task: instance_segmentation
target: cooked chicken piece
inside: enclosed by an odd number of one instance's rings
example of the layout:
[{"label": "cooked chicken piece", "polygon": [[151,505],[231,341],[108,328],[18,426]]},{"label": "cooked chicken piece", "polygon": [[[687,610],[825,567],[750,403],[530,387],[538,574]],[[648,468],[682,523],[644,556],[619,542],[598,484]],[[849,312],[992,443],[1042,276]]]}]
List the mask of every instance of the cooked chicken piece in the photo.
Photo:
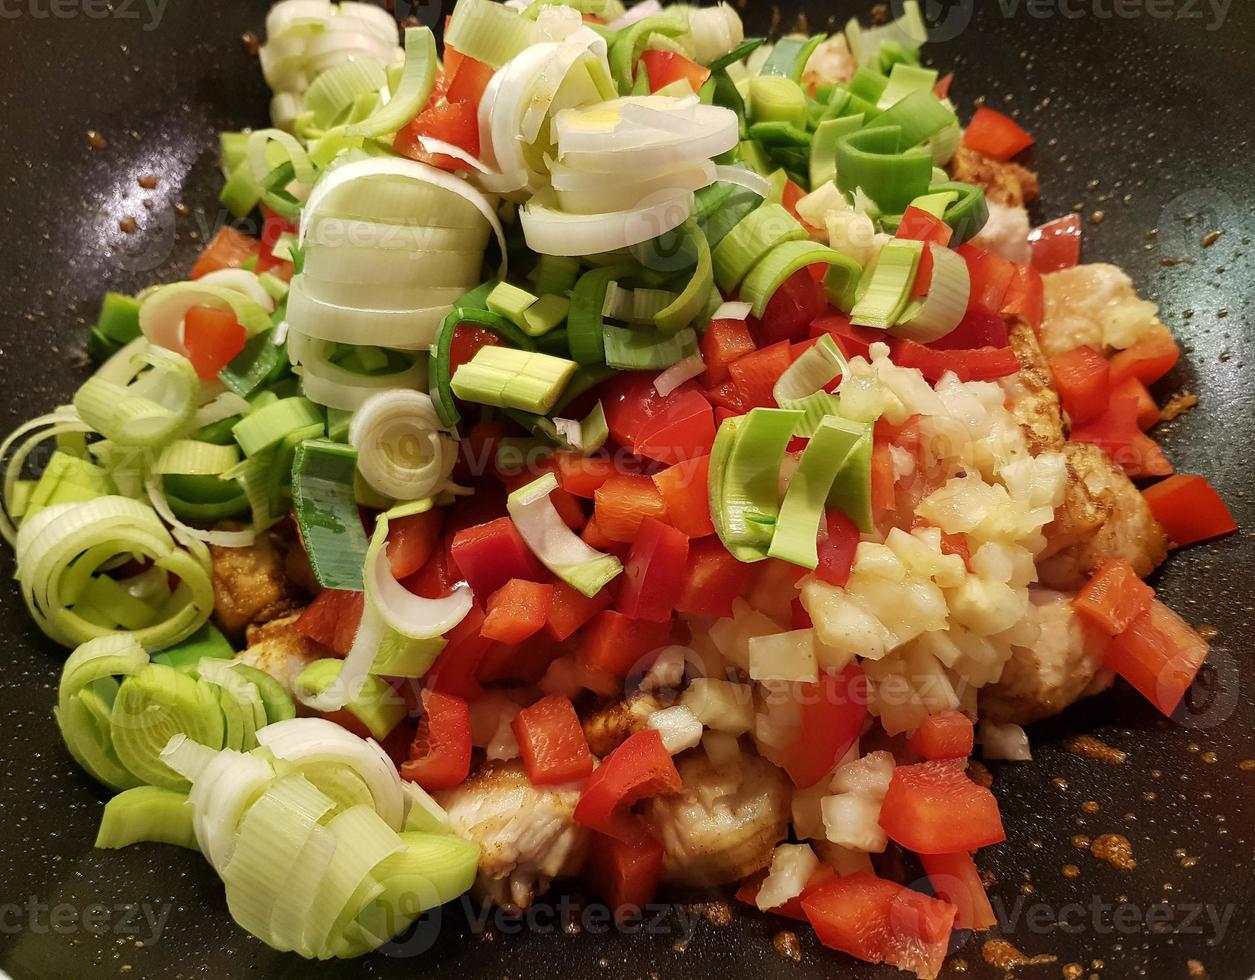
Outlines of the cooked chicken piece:
[{"label": "cooked chicken piece", "polygon": [[487,896],[512,914],[526,910],[534,899],[545,892],[553,879],[578,873],[585,860],[590,833],[574,823],[573,815],[580,793],[578,785],[535,787],[530,783],[520,762],[488,763],[457,788],[435,794],[438,802],[445,808],[453,834],[480,844],[481,852],[477,884]]},{"label": "cooked chicken piece", "polygon": [[294,613],[257,626],[250,626],[247,631],[247,648],[236,655],[236,660],[266,672],[279,681],[290,694],[294,691],[295,680],[309,664],[325,656],[326,652],[318,645],[295,630],[295,625],[300,613]]},{"label": "cooked chicken piece", "polygon": [[1167,538],[1142,495],[1120,468],[1097,447],[1089,444],[1068,442],[1063,448],[1068,474],[1064,502],[1056,512],[1056,519],[1044,529],[1048,547],[1037,557],[1040,583],[1054,589],[1078,589],[1106,559],[1126,558],[1140,576],[1147,576],[1166,559],[1168,548]]},{"label": "cooked chicken piece", "polygon": [[950,161],[949,172],[954,180],[977,185],[983,188],[989,201],[1009,207],[1021,207],[1039,196],[1039,184],[1036,174],[1017,163],[999,161],[962,146]]},{"label": "cooked chicken piece", "polygon": [[802,83],[807,87],[820,84],[847,83],[852,79],[858,67],[857,61],[853,56],[843,33],[839,32],[831,36],[817,47],[807,62],[803,72]]},{"label": "cooked chicken piece", "polygon": [[601,708],[583,720],[582,724],[584,733],[593,754],[604,758],[631,735],[647,728],[648,717],[665,706],[653,694],[641,692],[628,698],[611,703]]},{"label": "cooked chicken piece", "polygon": [[990,219],[977,235],[972,238],[971,244],[994,252],[1011,261],[1023,264],[1031,261],[1031,249],[1028,239],[1030,224],[1028,212],[1023,206],[1011,207],[989,199],[987,206]]},{"label": "cooked chicken piece", "polygon": [[685,787],[680,794],[650,798],[644,805],[644,817],[665,848],[663,879],[675,883],[697,886],[726,884],[769,866],[775,845],[787,836],[790,813],[790,784],[780,769],[750,752],[742,753],[739,767],[715,768],[705,751],[682,755],[676,762]]},{"label": "cooked chicken piece", "polygon": [[253,546],[238,548],[211,547],[216,622],[224,632],[238,637],[248,625],[263,623],[289,613],[303,604],[302,595],[286,574],[283,549],[277,537],[270,533],[259,536]]},{"label": "cooked chicken piece", "polygon": [[999,723],[1025,724],[1057,714],[1083,697],[1097,693],[1109,686],[1114,674],[1102,666],[1107,638],[1084,623],[1072,607],[1073,594],[1043,590],[1031,590],[1030,618],[1040,627],[1040,637],[1031,647],[1015,647],[998,682],[980,689],[980,717]]},{"label": "cooked chicken piece", "polygon": [[1121,269],[1111,264],[1095,263],[1043,275],[1045,316],[1041,332],[1042,344],[1047,356],[1054,356],[1085,345],[1101,352],[1125,348],[1158,332],[1166,332],[1167,328],[1158,320],[1158,307],[1153,303],[1139,298],[1131,280]]},{"label": "cooked chicken piece", "polygon": [[1023,430],[1030,452],[1034,454],[1059,449],[1063,446],[1064,438],[1060,400],[1052,385],[1052,376],[1044,354],[1033,330],[1025,321],[1017,319],[1011,323],[1009,331],[1010,344],[1021,365],[1021,371],[1003,383],[1011,403],[1011,411]]}]

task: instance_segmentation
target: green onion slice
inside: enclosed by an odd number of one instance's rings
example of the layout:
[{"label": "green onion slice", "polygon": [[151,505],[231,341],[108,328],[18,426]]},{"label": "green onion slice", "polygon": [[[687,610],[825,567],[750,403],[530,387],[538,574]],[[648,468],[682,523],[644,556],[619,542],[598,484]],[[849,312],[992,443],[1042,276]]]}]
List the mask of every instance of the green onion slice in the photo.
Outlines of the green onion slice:
[{"label": "green onion slice", "polygon": [[851,324],[886,329],[896,324],[906,308],[918,269],[923,243],[918,241],[895,238],[886,243],[877,258],[859,284],[859,294],[851,313]]},{"label": "green onion slice", "polygon": [[187,428],[193,417],[199,392],[199,381],[190,362],[178,354],[156,346],[137,352],[130,363],[128,383],[120,384],[108,379],[101,371],[84,383],[75,396],[75,407],[83,421],[112,442],[122,446],[150,448],[160,447]]},{"label": "green onion slice", "polygon": [[[842,270],[841,275],[856,280],[863,271],[853,259],[827,246],[815,242],[798,240],[784,242],[776,246],[752,268],[741,283],[740,298],[751,303],[754,316],[761,317],[775,291],[795,272],[810,265],[825,264],[834,269]],[[835,275],[831,270],[829,276]]]},{"label": "green onion slice", "polygon": [[590,597],[619,575],[623,566],[617,557],[596,551],[579,538],[563,521],[553,504],[550,495],[557,486],[556,476],[547,474],[512,493],[507,499],[507,510],[526,543],[548,569],[573,588]]},{"label": "green onion slice", "polygon": [[925,344],[938,340],[950,333],[958,326],[966,313],[970,291],[970,274],[964,259],[951,249],[929,243],[934,264],[930,290],[924,298],[911,300],[889,332]]},{"label": "green onion slice", "polygon": [[733,556],[744,563],[766,559],[779,513],[779,478],[781,461],[803,413],[793,410],[756,408],[746,415],[727,418],[721,425],[712,449],[709,482],[711,516],[720,539]]}]

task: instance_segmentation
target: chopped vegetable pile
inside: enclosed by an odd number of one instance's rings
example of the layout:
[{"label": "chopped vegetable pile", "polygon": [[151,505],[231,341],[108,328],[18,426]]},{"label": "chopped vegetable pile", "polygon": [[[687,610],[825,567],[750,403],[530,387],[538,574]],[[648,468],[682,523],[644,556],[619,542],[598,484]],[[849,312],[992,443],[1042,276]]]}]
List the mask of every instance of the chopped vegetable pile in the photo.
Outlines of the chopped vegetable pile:
[{"label": "chopped vegetable pile", "polygon": [[[809,36],[746,38],[735,10],[601,0],[458,0],[445,25],[442,58],[430,28],[406,27],[368,3],[281,0],[269,12],[260,66],[273,91],[271,129],[221,134],[222,205],[238,219],[259,217],[260,238],[222,227],[184,281],[106,297],[88,343],[100,366],[70,403],[19,428],[4,443],[3,517],[24,598],[41,631],[69,650],[54,711],[70,755],[111,791],[96,846],[160,841],[200,850],[222,879],[235,921],[274,948],[316,958],[362,956],[476,883],[508,910],[521,911],[557,878],[578,876],[620,916],[668,885],[732,885],[757,909],[809,923],[826,947],[935,978],[956,930],[996,925],[974,853],[1006,839],[995,793],[972,778],[969,757],[1030,759],[1022,727],[1121,677],[1168,716],[1179,707],[1209,648],[1143,581],[1169,550],[1236,530],[1205,477],[1177,474],[1148,431],[1161,417],[1150,388],[1178,362],[1177,342],[1117,268],[1082,264],[1075,216],[1030,229],[1023,203],[1038,185],[1015,158],[1035,142],[1015,121],[985,106],[963,127],[938,72],[919,63],[927,32],[916,0],[892,23]],[[930,894],[896,880],[890,847],[919,856]]]}]

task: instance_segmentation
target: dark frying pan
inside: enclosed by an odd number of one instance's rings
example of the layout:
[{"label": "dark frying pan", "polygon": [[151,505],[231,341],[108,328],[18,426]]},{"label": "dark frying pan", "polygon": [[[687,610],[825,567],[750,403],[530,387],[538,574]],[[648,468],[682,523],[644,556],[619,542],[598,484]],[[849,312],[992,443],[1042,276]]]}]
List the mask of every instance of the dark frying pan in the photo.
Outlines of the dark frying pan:
[{"label": "dark frying pan", "polygon": [[[1148,975],[1243,980],[1255,970],[1255,762],[1255,700],[1241,664],[1255,653],[1249,543],[1255,515],[1250,487],[1255,370],[1251,119],[1255,13],[1247,3],[1218,0],[928,0],[943,41],[926,49],[929,60],[960,75],[953,92],[965,115],[979,98],[1020,115],[1036,136],[1045,216],[1082,209],[1088,260],[1112,260],[1126,269],[1184,341],[1187,357],[1157,393],[1199,392],[1202,406],[1159,432],[1180,470],[1205,474],[1220,488],[1246,531],[1175,556],[1154,584],[1188,620],[1220,629],[1208,666],[1176,725],[1168,726],[1132,690],[1122,686],[1032,730],[1035,763],[995,766],[995,784],[1011,839],[981,854],[1005,937],[1025,953],[1054,955],[1055,963],[1023,968],[1024,976],[1126,978]],[[82,338],[102,292],[181,278],[216,220],[215,132],[266,123],[266,87],[240,36],[261,29],[266,4],[257,0],[198,4],[143,0],[1,0],[0,62],[10,80],[0,98],[3,138],[0,160],[0,317],[0,396],[6,429],[65,400],[86,373]],[[50,716],[62,653],[31,627],[14,588],[0,596],[8,639],[0,689],[0,965],[14,977],[434,976],[533,977],[572,976],[892,976],[824,950],[801,928],[799,965],[773,951],[782,922],[735,907],[728,925],[695,915],[687,899],[630,931],[607,930],[603,919],[582,919],[575,895],[556,898],[523,924],[450,908],[383,953],[355,963],[311,964],[270,950],[231,923],[218,880],[194,853],[153,845],[106,853],[91,848],[104,796],[64,752]],[[1129,838],[1138,867],[1119,871],[1074,845],[1073,836],[1115,832]],[[945,975],[1000,976],[982,957],[982,938],[960,933]],[[1114,766],[1067,750],[1068,738],[1083,732],[1127,752],[1128,761]],[[867,10],[845,1],[804,4],[812,31]],[[794,9],[744,9],[749,33],[790,25]],[[412,12],[437,25],[447,11],[433,1]],[[151,191],[137,183],[147,173],[161,180]],[[108,146],[93,149],[90,130],[101,133]],[[126,235],[119,224],[130,216],[139,230]],[[1208,248],[1201,241],[1212,230],[1225,233]]]}]

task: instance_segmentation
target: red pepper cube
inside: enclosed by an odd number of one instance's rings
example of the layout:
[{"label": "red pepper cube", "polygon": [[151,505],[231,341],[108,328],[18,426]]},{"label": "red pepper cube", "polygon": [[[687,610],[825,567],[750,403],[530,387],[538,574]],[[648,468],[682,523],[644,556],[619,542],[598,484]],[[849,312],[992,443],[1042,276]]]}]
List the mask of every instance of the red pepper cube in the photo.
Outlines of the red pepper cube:
[{"label": "red pepper cube", "polygon": [[658,623],[647,620],[635,620],[614,610],[607,609],[597,614],[585,629],[580,650],[581,659],[587,668],[623,678],[652,651],[667,645],[670,638],[671,622]]},{"label": "red pepper cube", "polygon": [[422,699],[425,714],[420,722],[410,753],[410,759],[400,766],[401,777],[419,784],[423,789],[431,791],[451,788],[461,784],[469,775],[472,747],[468,702],[461,698],[428,690],[423,692]]},{"label": "red pepper cube", "polygon": [[996,799],[992,792],[969,779],[962,761],[948,760],[896,767],[881,810],[880,825],[894,841],[919,854],[932,854],[971,851],[1006,839]]},{"label": "red pepper cube", "polygon": [[630,736],[601,762],[589,778],[574,811],[575,822],[628,843],[640,842],[646,835],[639,822],[627,811],[633,804],[647,797],[681,792],[682,781],[673,761],[663,744],[659,731],[647,729]]},{"label": "red pepper cube", "polygon": [[533,582],[520,579],[512,579],[490,596],[487,605],[487,614],[480,634],[490,639],[507,644],[517,644],[530,637],[541,629],[548,620],[553,590],[552,585]]},{"label": "red pepper cube", "polygon": [[593,771],[593,759],[579,719],[569,698],[558,695],[550,695],[519,711],[512,722],[512,727],[529,780],[535,785],[552,785],[585,778]]},{"label": "red pepper cube", "polygon": [[632,544],[617,602],[619,611],[630,617],[662,623],[669,622],[683,582],[689,547],[689,538],[679,531],[653,518],[645,518]]},{"label": "red pepper cube", "polygon": [[542,569],[509,517],[502,517],[493,521],[459,530],[453,537],[451,551],[453,561],[470,586],[475,596],[483,601],[513,577],[534,581],[542,577]]},{"label": "red pepper cube", "polygon": [[971,755],[974,744],[974,727],[972,721],[961,712],[953,710],[930,714],[910,737],[909,743],[911,750],[928,760],[937,760],[965,758]]},{"label": "red pepper cube", "polygon": [[693,614],[722,617],[732,616],[732,601],[744,593],[749,583],[751,566],[738,560],[730,554],[716,535],[690,541],[688,560],[684,579],[675,605],[676,611]]}]

